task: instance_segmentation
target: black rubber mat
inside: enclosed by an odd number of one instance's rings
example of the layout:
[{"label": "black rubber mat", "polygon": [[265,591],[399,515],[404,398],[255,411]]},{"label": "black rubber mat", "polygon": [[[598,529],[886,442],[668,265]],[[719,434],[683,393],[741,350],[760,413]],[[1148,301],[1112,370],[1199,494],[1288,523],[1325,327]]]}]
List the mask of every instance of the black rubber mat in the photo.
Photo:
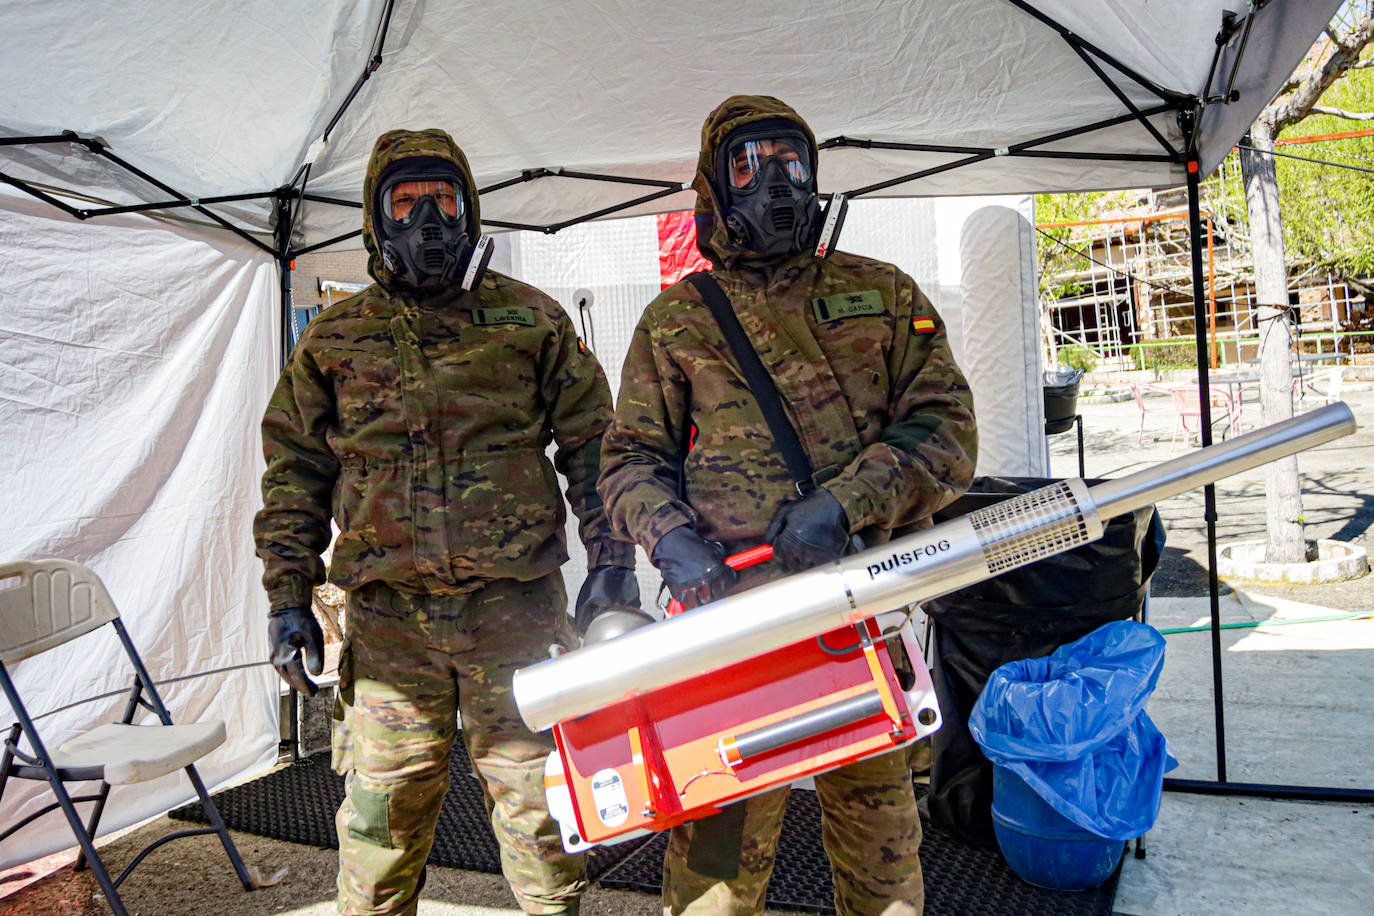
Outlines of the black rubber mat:
[{"label": "black rubber mat", "polygon": [[[1110,916],[1120,869],[1096,890],[1078,893],[1052,892],[1028,885],[1012,873],[997,850],[972,848],[925,822],[921,858],[925,882],[926,916]],[[213,796],[229,828],[305,845],[338,848],[333,815],[344,798],[343,779],[332,772],[326,752]],[[834,913],[830,868],[820,840],[820,809],[813,791],[793,790],[785,812],[775,868],[765,898],[769,907]],[[440,815],[430,862],[436,865],[499,874],[499,852],[487,818],[484,795],[460,742],[451,761],[451,786]],[[588,878],[606,887],[659,893],[667,833],[589,851]],[[203,808],[197,803],[171,811],[174,818],[205,823]]]},{"label": "black rubber mat", "polygon": [[[333,816],[344,799],[344,779],[331,770],[329,752],[324,752],[212,796],[229,829],[301,844],[327,848],[339,847]],[[428,861],[434,865],[497,874],[501,872],[498,844],[490,828],[484,794],[460,740],[455,746],[450,764],[451,785],[441,810],[434,845]],[[626,858],[650,839],[645,837],[614,846],[596,848],[588,852],[588,876],[593,881]],[[203,808],[198,802],[171,811],[169,816],[180,820],[207,823]]]},{"label": "black rubber mat", "polygon": [[[923,821],[924,837],[921,848],[921,861],[925,885],[925,915],[933,916],[1111,916],[1120,868],[1102,886],[1092,891],[1070,893],[1043,890],[1023,882],[1007,866],[998,850],[973,848]],[[820,837],[820,808],[813,791],[794,790],[789,794],[775,866],[764,900],[769,908],[835,913],[830,868]],[[667,835],[660,834],[601,876],[599,883],[606,887],[659,893]]]}]

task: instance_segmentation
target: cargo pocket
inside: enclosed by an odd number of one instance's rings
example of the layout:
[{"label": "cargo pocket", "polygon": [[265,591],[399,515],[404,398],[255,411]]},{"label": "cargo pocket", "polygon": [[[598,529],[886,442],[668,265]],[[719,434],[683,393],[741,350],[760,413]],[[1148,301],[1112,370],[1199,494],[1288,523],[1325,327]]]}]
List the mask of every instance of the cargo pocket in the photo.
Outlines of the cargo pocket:
[{"label": "cargo pocket", "polygon": [[354,759],[351,726],[354,691],[353,653],[350,641],[345,639],[341,648],[339,663],[339,678],[332,715],[333,723],[331,734],[331,768],[339,775],[347,775],[354,767]]},{"label": "cargo pocket", "polygon": [[349,789],[349,798],[354,814],[347,827],[349,836],[364,843],[385,849],[392,849],[392,845],[389,826],[389,794],[370,791],[359,786],[355,778]]}]

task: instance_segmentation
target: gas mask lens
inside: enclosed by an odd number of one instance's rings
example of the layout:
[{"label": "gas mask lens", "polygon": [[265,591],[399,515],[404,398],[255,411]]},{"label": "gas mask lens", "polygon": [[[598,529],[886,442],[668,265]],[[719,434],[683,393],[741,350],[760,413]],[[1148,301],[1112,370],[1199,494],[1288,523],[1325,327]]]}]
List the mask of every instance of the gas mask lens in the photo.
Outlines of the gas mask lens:
[{"label": "gas mask lens", "polygon": [[462,218],[464,209],[462,193],[455,181],[447,179],[429,180],[405,180],[394,183],[382,197],[383,212],[386,218],[402,226],[409,225],[414,215],[420,211],[422,202],[427,198],[433,201],[440,217],[444,222],[453,223]]},{"label": "gas mask lens", "polygon": [[800,188],[806,187],[812,177],[807,147],[799,140],[790,138],[766,139],[768,138],[743,140],[732,144],[728,151],[729,176],[732,187],[737,190],[747,190],[756,183],[770,158],[776,160],[780,165],[789,182]]}]

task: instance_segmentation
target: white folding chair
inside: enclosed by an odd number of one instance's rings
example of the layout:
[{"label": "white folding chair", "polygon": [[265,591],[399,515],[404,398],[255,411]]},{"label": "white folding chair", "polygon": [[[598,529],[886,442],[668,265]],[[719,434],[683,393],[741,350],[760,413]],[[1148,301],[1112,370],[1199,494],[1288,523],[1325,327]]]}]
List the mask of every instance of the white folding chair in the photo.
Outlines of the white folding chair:
[{"label": "white folding chair", "polygon": [[[124,627],[114,603],[98,577],[85,566],[61,559],[0,563],[0,685],[18,720],[8,731],[0,764],[0,798],[10,778],[47,780],[57,800],[0,832],[0,842],[46,813],[61,808],[81,848],[75,868],[90,867],[116,916],[128,916],[116,889],[151,851],[172,839],[217,832],[243,887],[252,891],[254,884],[193,763],[225,741],[225,725],[218,721],[175,726]],[[135,676],[121,722],[103,724],[50,750],[45,746],[5,667],[44,652],[110,623],[131,662]],[[180,770],[186,771],[212,826],[169,833],[145,847],[113,881],[93,844],[111,786],[139,783]],[[65,783],[99,780],[97,793],[72,796]],[[88,824],[84,826],[74,805],[94,801]],[[133,724],[140,707],[157,718],[150,724]],[[21,733],[28,743],[28,752],[20,748]]]},{"label": "white folding chair", "polygon": [[[1324,404],[1334,403],[1340,400],[1343,386],[1344,366],[1335,366],[1322,373],[1325,377],[1325,390],[1321,390],[1314,383],[1309,383],[1306,388],[1307,394],[1302,398],[1304,408],[1311,408],[1319,405],[1314,402],[1319,400]],[[1313,402],[1309,404],[1307,397],[1313,398]]]}]

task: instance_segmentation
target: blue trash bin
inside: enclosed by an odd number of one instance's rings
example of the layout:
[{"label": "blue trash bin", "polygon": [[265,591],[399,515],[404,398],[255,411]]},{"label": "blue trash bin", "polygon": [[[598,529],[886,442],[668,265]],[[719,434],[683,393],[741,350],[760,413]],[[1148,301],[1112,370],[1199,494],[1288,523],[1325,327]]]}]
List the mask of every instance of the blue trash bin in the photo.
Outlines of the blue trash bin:
[{"label": "blue trash bin", "polygon": [[1020,777],[1007,767],[993,766],[994,796],[992,814],[997,842],[1010,868],[1024,880],[1037,886],[1060,891],[1079,891],[1098,887],[1112,874],[1124,851],[1125,841],[1104,838],[1082,828],[1053,809]]},{"label": "blue trash bin", "polygon": [[1045,657],[1008,663],[994,670],[969,719],[970,731],[994,767],[993,819],[996,836],[1010,868],[1029,883],[1058,890],[1083,890],[1098,886],[1112,873],[1128,839],[1146,833],[1158,815],[1164,773],[1177,765],[1164,738],[1143,710],[1163,665],[1164,639],[1155,629],[1129,620],[1108,623]]}]

